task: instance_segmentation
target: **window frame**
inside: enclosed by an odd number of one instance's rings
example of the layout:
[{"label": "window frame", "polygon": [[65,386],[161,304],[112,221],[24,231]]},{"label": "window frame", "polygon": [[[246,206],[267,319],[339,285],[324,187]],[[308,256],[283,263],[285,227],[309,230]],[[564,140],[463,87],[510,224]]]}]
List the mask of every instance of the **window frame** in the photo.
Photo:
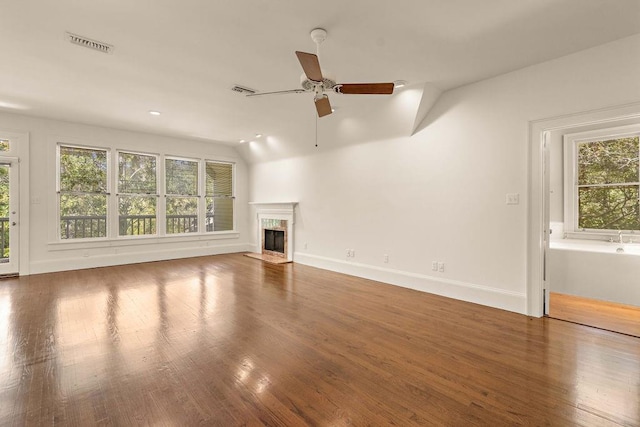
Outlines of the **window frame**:
[{"label": "window frame", "polygon": [[[236,231],[236,162],[207,159],[203,159],[202,167],[203,171],[203,177],[202,181],[203,189],[202,194],[203,213],[202,217],[203,221],[203,233],[207,234],[230,233]],[[217,230],[207,231],[206,228],[206,218],[207,198],[208,196],[206,188],[207,173],[206,169],[207,163],[227,164],[231,166],[231,194],[228,198],[232,200],[232,228],[229,230],[223,230],[215,231]],[[210,197],[216,198],[213,195]]]},{"label": "window frame", "polygon": [[[56,234],[59,242],[83,242],[100,241],[109,240],[111,233],[111,219],[112,215],[111,210],[112,181],[111,177],[112,161],[111,156],[112,150],[107,147],[98,147],[89,145],[61,142],[56,143]],[[104,193],[106,200],[105,227],[105,237],[88,237],[67,239],[63,239],[60,227],[61,219],[61,197],[63,193],[61,189],[61,148],[67,148],[88,150],[103,151],[106,153],[106,189]],[[84,193],[87,194],[104,194],[102,193]]]},{"label": "window frame", "polygon": [[[132,150],[120,149],[115,149],[115,161],[118,167],[114,169],[115,178],[114,183],[116,191],[114,205],[115,218],[113,220],[115,224],[116,238],[121,239],[138,239],[153,238],[161,236],[160,229],[161,192],[161,185],[160,181],[163,168],[160,163],[163,156],[157,153],[151,153]],[[121,235],[119,222],[120,214],[119,199],[121,195],[129,196],[144,195],[156,198],[156,234],[131,235]],[[119,184],[119,161],[121,153],[152,157],[156,158],[156,190],[155,194],[133,193],[124,193],[120,192]]]},{"label": "window frame", "polygon": [[[60,139],[52,140],[55,145],[55,192],[50,200],[56,210],[55,223],[49,228],[52,239],[49,244],[51,250],[61,250],[73,247],[84,248],[110,246],[117,241],[124,245],[148,244],[154,241],[186,241],[208,239],[216,240],[238,237],[237,224],[236,185],[237,163],[235,159],[227,158],[214,159],[203,156],[189,156],[122,148],[109,144],[94,144],[68,138]],[[107,166],[106,173],[106,193],[100,193],[106,195],[106,232],[104,237],[64,238],[61,229],[61,180],[61,148],[92,150],[105,153]],[[156,161],[156,233],[143,235],[119,235],[119,197],[128,193],[119,193],[119,157],[121,153],[155,157]],[[166,163],[169,159],[193,162],[197,163],[197,195],[182,197],[193,197],[197,199],[197,231],[184,233],[166,233],[166,213],[167,196],[181,197],[181,195],[166,194]],[[206,231],[206,163],[231,164],[233,228],[229,230],[213,231]]]},{"label": "window frame", "polygon": [[[563,139],[564,149],[564,229],[567,237],[583,239],[600,239],[604,236],[610,236],[620,231],[630,234],[639,232],[639,230],[595,229],[584,229],[578,228],[579,221],[578,158],[578,144],[631,137],[640,137],[640,124],[634,124],[625,126],[606,128],[564,135]],[[636,185],[640,188],[640,166],[638,172],[638,181],[630,183],[620,183],[628,185]]]},{"label": "window frame", "polygon": [[[204,226],[204,222],[202,210],[203,199],[203,158],[198,158],[169,155],[164,155],[162,158],[162,176],[163,182],[162,187],[164,203],[163,204],[163,217],[162,226],[163,236],[185,236],[203,234],[202,227]],[[194,232],[168,233],[166,228],[167,224],[167,202],[170,197],[183,198],[196,198],[197,202],[196,211],[196,222],[197,230]],[[195,195],[168,194],[167,189],[166,160],[176,160],[192,162],[196,162],[198,170],[196,174],[197,182]]]}]

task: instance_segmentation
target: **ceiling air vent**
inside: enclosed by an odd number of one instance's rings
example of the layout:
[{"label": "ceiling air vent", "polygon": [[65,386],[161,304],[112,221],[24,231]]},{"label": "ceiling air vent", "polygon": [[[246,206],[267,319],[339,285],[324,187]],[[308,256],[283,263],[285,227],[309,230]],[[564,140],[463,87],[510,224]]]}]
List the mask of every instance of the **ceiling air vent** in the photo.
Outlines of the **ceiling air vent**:
[{"label": "ceiling air vent", "polygon": [[73,44],[79,45],[85,47],[105,53],[110,54],[113,50],[113,46],[106,43],[101,42],[90,39],[83,36],[80,36],[72,33],[66,32],[66,36],[69,42]]},{"label": "ceiling air vent", "polygon": [[252,94],[254,94],[258,91],[248,88],[237,85],[235,85],[231,90],[235,92],[236,92],[247,95]]}]

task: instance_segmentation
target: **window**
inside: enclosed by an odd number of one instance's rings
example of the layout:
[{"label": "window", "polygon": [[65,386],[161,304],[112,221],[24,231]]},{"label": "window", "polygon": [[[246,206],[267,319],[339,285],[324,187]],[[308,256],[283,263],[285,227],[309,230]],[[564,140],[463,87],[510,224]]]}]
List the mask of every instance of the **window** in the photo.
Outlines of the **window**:
[{"label": "window", "polygon": [[59,146],[59,179],[58,183],[59,205],[60,235],[62,239],[69,239],[99,237],[107,237],[108,157],[108,151],[104,149],[99,149],[64,146]]},{"label": "window", "polygon": [[199,162],[193,160],[170,158],[165,158],[165,184],[166,206],[166,234],[189,233],[198,232],[198,170]]},{"label": "window", "polygon": [[158,196],[157,187],[157,156],[151,155],[123,152],[118,152],[118,192],[119,236],[152,235],[157,234],[157,200]]},{"label": "window", "polygon": [[0,139],[0,151],[10,151],[10,141],[7,139]]},{"label": "window", "polygon": [[205,219],[207,232],[218,231],[226,231],[233,230],[234,226],[233,221],[234,202],[233,189],[233,165],[230,163],[226,163],[207,161],[205,164],[206,186],[205,196],[206,210],[206,215]]},{"label": "window", "polygon": [[[234,163],[209,160],[184,158],[122,150],[115,150],[69,145],[60,142],[57,147],[57,188],[59,208],[58,233],[61,240],[100,238],[176,236],[194,233],[222,233],[234,231]],[[115,185],[116,191],[111,195],[110,187]]]},{"label": "window", "polygon": [[640,128],[636,126],[570,135],[565,136],[565,162],[571,161],[567,168],[567,196],[565,208],[565,220],[568,224],[567,232],[597,232],[619,230],[627,231],[640,230]]}]

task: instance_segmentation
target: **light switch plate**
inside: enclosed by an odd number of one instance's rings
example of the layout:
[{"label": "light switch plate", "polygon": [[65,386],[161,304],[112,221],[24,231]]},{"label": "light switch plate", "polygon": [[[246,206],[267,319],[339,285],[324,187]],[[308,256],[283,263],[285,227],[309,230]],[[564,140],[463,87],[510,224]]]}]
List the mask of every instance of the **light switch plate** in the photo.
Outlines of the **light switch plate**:
[{"label": "light switch plate", "polygon": [[519,203],[519,193],[507,193],[506,196],[506,204],[509,205],[518,205]]}]

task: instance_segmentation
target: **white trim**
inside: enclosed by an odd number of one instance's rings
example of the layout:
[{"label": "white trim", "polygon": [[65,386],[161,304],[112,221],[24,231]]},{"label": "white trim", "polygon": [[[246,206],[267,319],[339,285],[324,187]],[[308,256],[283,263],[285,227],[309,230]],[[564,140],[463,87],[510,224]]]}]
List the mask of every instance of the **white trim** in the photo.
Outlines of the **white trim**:
[{"label": "white trim", "polygon": [[528,230],[527,237],[527,314],[531,316],[540,317],[544,314],[543,309],[544,290],[543,283],[544,235],[546,228],[544,221],[544,193],[549,189],[545,189],[543,164],[544,155],[543,136],[544,132],[562,129],[569,129],[592,124],[613,124],[622,120],[640,118],[640,102],[622,106],[612,107],[586,112],[532,121],[529,124],[528,194],[527,217]]},{"label": "white trim", "polygon": [[59,251],[98,248],[136,246],[164,244],[167,243],[179,243],[197,241],[212,241],[228,239],[236,239],[240,237],[240,232],[219,232],[217,233],[202,233],[180,234],[161,236],[154,235],[136,236],[123,236],[116,238],[84,239],[80,238],[48,243],[46,248],[50,251]]},{"label": "white trim", "polygon": [[404,271],[385,268],[304,253],[296,252],[295,259],[297,263],[364,278],[406,288],[479,304],[495,307],[518,313],[525,314],[526,308],[526,294],[517,292],[509,291],[478,284],[447,279]]},{"label": "white trim", "polygon": [[105,253],[102,251],[98,251],[94,254],[86,250],[86,256],[60,259],[33,262],[31,266],[31,274],[37,274],[61,271],[122,265],[139,263],[214,255],[223,254],[245,252],[249,250],[250,245],[239,243],[234,244],[211,246],[180,248],[164,248],[160,250],[130,253],[118,253],[118,247],[114,247],[114,253]]}]

